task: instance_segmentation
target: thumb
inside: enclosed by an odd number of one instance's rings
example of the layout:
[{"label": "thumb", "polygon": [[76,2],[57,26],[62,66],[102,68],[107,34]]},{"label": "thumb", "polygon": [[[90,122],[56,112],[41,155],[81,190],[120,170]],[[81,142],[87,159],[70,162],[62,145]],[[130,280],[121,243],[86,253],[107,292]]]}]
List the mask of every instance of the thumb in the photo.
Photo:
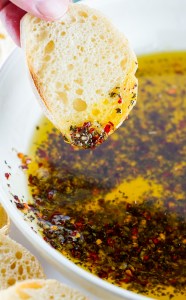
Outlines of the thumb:
[{"label": "thumb", "polygon": [[72,1],[70,0],[21,0],[12,0],[10,1],[23,10],[24,10],[37,17],[50,21],[57,19],[61,17],[65,14],[68,9],[69,3]]}]

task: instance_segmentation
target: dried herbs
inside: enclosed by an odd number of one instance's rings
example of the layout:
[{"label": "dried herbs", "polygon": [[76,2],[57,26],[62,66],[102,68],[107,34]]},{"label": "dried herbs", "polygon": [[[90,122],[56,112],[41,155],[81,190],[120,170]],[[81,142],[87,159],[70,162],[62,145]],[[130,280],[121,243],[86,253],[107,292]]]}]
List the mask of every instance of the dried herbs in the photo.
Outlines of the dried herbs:
[{"label": "dried herbs", "polygon": [[[72,126],[70,127],[71,137],[71,142],[74,147],[80,147],[84,149],[95,149],[96,146],[103,143],[108,137],[109,133],[114,130],[114,125],[111,121],[105,126],[104,130],[100,132],[94,127],[93,126],[91,122],[86,122],[80,127]],[[63,139],[67,142],[68,144],[68,140]]]},{"label": "dried herbs", "polygon": [[[147,56],[138,60],[140,68],[138,74],[140,85],[138,105],[133,114],[124,125],[105,144],[91,152],[76,152],[69,149],[58,132],[51,127],[44,141],[37,143],[35,154],[32,162],[26,157],[22,158],[24,168],[28,170],[28,179],[33,200],[29,207],[21,207],[24,211],[28,210],[35,214],[43,236],[46,241],[77,264],[109,282],[136,292],[160,299],[184,299],[186,295],[186,263],[185,259],[186,245],[186,123],[185,115],[186,109],[186,53],[175,53]],[[74,142],[91,143],[95,139],[100,142],[98,135],[90,123],[85,123],[82,128],[71,128]],[[110,122],[104,127],[104,135],[108,134],[114,125]],[[123,101],[117,91],[112,96],[117,98],[118,104]],[[82,137],[90,136],[88,140]]]}]

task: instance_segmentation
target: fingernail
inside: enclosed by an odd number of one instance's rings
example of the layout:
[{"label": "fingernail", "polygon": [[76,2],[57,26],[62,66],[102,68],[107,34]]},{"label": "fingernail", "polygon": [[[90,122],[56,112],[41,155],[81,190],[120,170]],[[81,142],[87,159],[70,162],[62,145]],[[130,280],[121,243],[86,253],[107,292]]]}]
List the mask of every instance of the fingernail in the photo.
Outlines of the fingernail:
[{"label": "fingernail", "polygon": [[69,0],[41,0],[36,4],[36,8],[41,16],[42,17],[47,20],[53,20],[58,19],[64,15],[67,12],[69,4]]}]

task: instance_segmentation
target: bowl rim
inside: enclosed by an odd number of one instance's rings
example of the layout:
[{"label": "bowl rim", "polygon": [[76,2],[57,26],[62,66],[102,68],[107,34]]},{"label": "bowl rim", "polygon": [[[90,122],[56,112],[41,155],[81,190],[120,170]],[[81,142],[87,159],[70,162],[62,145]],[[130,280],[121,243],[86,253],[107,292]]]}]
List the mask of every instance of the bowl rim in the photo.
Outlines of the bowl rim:
[{"label": "bowl rim", "polygon": [[[1,184],[0,185],[0,200],[10,216],[11,219],[16,226],[24,235],[40,253],[46,257],[48,261],[53,263],[60,271],[63,266],[71,272],[73,272],[83,280],[84,280],[84,287],[86,291],[86,282],[93,285],[95,287],[103,289],[113,295],[130,300],[138,300],[153,299],[142,295],[139,295],[134,292],[130,291],[114,285],[96,276],[85,270],[68,259],[58,251],[51,247],[48,243],[44,241],[41,235],[37,234],[33,231],[28,223],[23,218],[18,210],[14,208],[12,204],[9,200]],[[7,74],[13,70],[12,66],[15,61],[20,57],[20,51],[16,47],[9,56],[0,67],[0,83],[7,75]],[[101,0],[102,4],[114,2],[114,0]],[[90,4],[92,0],[83,0],[82,3],[85,4],[87,3]],[[96,3],[100,2],[100,0],[94,0]]]}]

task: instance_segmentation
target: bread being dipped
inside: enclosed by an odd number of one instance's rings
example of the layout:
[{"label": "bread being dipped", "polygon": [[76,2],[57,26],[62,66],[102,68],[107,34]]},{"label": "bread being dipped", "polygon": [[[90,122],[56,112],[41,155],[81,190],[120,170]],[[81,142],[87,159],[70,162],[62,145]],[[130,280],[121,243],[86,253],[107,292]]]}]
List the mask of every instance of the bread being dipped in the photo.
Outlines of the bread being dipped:
[{"label": "bread being dipped", "polygon": [[23,18],[21,28],[22,46],[25,52],[27,61],[33,84],[34,89],[46,115],[61,132],[65,140],[76,148],[83,149],[92,149],[103,143],[124,121],[136,103],[137,91],[137,80],[135,76],[137,68],[137,59],[126,38],[106,17],[96,10],[81,4],[71,4],[67,13],[62,19],[52,22],[41,20],[28,14]]}]

